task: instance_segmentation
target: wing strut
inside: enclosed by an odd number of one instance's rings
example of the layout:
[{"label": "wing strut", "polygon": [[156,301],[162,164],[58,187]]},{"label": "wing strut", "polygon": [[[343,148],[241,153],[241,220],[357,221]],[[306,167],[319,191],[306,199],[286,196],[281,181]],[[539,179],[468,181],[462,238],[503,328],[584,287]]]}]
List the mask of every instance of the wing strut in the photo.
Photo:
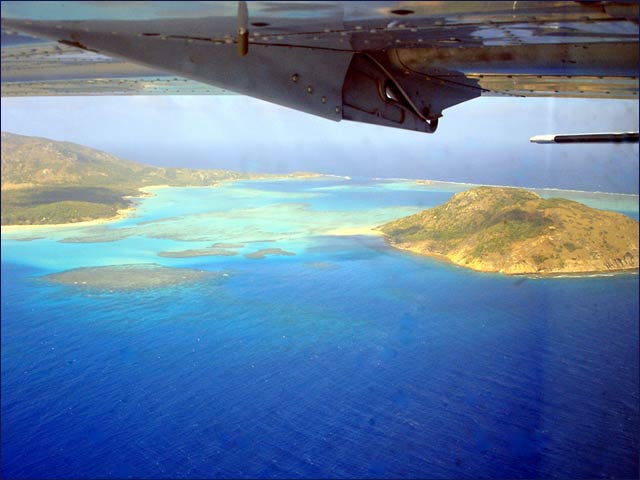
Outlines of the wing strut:
[{"label": "wing strut", "polygon": [[246,56],[248,52],[249,44],[248,17],[248,9],[246,1],[238,1],[238,27],[237,44],[238,52],[239,56]]}]

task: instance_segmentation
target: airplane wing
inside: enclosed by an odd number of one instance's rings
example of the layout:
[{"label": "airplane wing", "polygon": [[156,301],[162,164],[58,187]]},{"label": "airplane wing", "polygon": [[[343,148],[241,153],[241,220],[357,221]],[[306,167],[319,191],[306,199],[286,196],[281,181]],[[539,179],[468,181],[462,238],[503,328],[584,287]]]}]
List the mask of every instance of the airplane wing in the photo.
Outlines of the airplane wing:
[{"label": "airplane wing", "polygon": [[638,99],[638,72],[639,11],[637,2],[514,1],[506,2],[143,2],[34,2],[4,1],[2,5],[2,96],[44,95],[243,94],[337,121],[344,119],[433,133],[444,109],[483,95],[514,96],[543,96]]}]

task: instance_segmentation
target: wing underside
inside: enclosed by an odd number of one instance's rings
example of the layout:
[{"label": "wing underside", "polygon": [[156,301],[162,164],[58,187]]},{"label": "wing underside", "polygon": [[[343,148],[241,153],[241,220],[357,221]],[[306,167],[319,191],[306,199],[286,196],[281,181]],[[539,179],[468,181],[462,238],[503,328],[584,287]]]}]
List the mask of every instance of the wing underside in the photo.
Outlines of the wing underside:
[{"label": "wing underside", "polygon": [[238,54],[238,2],[72,2],[2,2],[2,96],[61,95],[245,94],[335,120],[349,119],[432,132],[443,109],[481,95],[516,96],[545,96],[638,99],[638,3],[626,2],[247,2],[247,55]]}]

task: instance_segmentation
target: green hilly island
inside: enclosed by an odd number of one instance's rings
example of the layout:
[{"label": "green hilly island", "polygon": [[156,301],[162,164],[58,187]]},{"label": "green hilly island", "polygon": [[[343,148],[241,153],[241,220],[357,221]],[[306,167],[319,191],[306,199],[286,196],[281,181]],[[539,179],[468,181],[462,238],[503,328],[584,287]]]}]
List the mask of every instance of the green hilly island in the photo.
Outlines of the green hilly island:
[{"label": "green hilly island", "polygon": [[306,177],[318,175],[306,173],[283,175],[243,173],[224,170],[206,169],[168,168],[145,165],[121,159],[107,153],[77,144],[2,132],[1,137],[1,225],[28,225],[70,223],[96,219],[114,217],[120,211],[132,206],[131,197],[141,196],[140,187],[155,185],[186,186],[213,186],[223,181],[283,177]]},{"label": "green hilly island", "polygon": [[446,258],[455,264],[475,270],[511,274],[531,274],[582,273],[637,269],[639,264],[638,242],[638,222],[620,213],[598,210],[573,201],[558,198],[544,199],[532,192],[523,189],[495,187],[478,187],[457,194],[444,204],[377,227],[386,235],[391,246],[419,254]]}]

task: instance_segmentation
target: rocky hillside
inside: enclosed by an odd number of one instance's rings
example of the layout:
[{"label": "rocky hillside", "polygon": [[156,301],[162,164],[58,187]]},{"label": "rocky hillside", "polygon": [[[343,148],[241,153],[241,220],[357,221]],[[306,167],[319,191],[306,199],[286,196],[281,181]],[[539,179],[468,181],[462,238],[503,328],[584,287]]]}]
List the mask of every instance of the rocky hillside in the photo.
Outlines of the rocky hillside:
[{"label": "rocky hillside", "polygon": [[127,197],[140,195],[138,188],[145,186],[164,184],[174,186],[205,186],[214,185],[222,181],[282,177],[310,177],[319,175],[304,173],[298,173],[282,175],[245,173],[211,169],[165,168],[139,164],[134,162],[120,159],[110,154],[84,146],[68,142],[60,142],[44,138],[25,136],[1,132],[1,153],[2,225],[20,225],[64,223],[112,217],[120,210],[131,206],[131,202]]},{"label": "rocky hillside", "polygon": [[131,187],[136,188],[155,184],[188,185],[210,185],[222,180],[251,178],[259,176],[223,170],[202,170],[182,168],[167,168],[144,165],[120,159],[110,154],[84,146],[68,142],[59,142],[44,138],[24,136],[1,132],[1,153],[2,189],[11,189],[41,185]]},{"label": "rocky hillside", "polygon": [[419,254],[444,257],[456,264],[476,270],[512,274],[539,273],[576,273],[597,272],[638,268],[638,222],[622,214],[594,209],[573,201],[562,199],[543,199],[533,192],[514,188],[478,187],[455,195],[445,204],[386,224],[379,227],[386,235],[391,246]]}]

